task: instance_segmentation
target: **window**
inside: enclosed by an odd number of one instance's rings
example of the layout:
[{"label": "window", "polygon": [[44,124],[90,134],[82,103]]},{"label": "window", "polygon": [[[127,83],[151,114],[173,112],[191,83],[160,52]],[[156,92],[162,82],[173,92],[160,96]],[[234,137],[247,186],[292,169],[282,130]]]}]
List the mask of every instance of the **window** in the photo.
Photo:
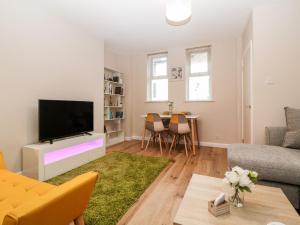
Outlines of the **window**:
[{"label": "window", "polygon": [[168,99],[168,87],[167,66],[167,55],[168,54],[165,53],[161,54],[149,55],[148,58],[148,101],[167,101]]},{"label": "window", "polygon": [[187,81],[187,101],[203,101],[212,100],[211,75],[211,61],[210,63],[211,55],[211,47],[203,47],[199,48],[187,49],[188,72]]}]

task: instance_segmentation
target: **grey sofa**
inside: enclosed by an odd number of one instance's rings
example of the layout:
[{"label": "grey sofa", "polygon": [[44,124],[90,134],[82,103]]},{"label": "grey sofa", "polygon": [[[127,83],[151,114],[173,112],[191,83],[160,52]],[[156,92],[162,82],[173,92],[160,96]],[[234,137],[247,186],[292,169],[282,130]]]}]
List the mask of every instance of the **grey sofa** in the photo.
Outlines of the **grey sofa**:
[{"label": "grey sofa", "polygon": [[281,127],[266,127],[266,145],[238,144],[233,144],[228,147],[228,161],[230,167],[239,166],[245,169],[254,170],[258,172],[259,176],[259,183],[264,185],[281,188],[292,204],[297,209],[299,209],[300,203],[300,150],[280,147],[282,144],[287,128]]}]

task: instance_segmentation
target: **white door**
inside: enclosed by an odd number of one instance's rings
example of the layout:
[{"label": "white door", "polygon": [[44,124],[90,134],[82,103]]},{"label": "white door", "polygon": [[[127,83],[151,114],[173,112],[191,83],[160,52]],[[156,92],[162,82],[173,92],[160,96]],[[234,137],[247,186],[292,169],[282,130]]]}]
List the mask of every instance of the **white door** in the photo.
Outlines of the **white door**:
[{"label": "white door", "polygon": [[246,143],[252,143],[252,96],[251,92],[252,82],[252,42],[249,42],[249,44],[245,51],[243,55],[242,62],[242,69],[243,79],[242,77],[243,83],[243,97],[242,101],[243,101],[242,107],[243,107],[242,111],[243,117],[243,142]]}]

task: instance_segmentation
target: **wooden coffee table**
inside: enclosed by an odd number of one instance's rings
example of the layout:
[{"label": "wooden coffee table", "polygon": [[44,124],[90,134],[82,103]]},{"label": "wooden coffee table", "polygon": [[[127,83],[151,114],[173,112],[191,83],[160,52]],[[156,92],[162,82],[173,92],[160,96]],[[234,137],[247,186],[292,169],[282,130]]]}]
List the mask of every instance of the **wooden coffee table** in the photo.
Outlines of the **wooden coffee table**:
[{"label": "wooden coffee table", "polygon": [[281,189],[266,186],[256,185],[255,190],[251,193],[245,193],[245,203],[243,208],[236,208],[231,206],[231,210],[230,214],[226,214],[218,217],[215,217],[208,212],[208,201],[216,198],[220,192],[225,192],[225,185],[222,181],[222,179],[198,175],[194,174],[189,184],[186,192],[174,220],[174,225],[249,225],[247,224],[256,225],[266,225],[271,222],[275,221],[283,223],[287,225],[300,225],[300,218],[298,214],[282,191]]}]

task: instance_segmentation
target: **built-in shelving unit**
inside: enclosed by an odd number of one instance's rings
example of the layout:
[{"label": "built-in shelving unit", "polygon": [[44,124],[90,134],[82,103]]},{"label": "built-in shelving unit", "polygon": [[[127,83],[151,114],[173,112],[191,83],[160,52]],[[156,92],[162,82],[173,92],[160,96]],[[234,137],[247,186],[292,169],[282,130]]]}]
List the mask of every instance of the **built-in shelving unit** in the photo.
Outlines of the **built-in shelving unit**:
[{"label": "built-in shelving unit", "polygon": [[108,146],[116,144],[125,141],[124,124],[125,113],[124,106],[125,96],[124,74],[118,71],[109,68],[105,68],[104,71],[104,122],[105,128],[104,128],[106,135],[106,145]]}]

